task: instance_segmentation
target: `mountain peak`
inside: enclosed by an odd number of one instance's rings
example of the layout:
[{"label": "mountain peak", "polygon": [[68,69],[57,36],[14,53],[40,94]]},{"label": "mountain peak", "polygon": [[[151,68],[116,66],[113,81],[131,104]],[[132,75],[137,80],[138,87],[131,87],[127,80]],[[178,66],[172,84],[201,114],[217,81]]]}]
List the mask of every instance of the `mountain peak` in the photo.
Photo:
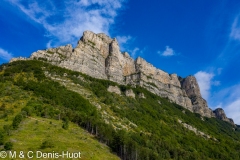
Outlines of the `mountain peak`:
[{"label": "mountain peak", "polygon": [[[145,88],[151,92],[159,96],[168,98],[170,101],[182,106],[192,112],[198,113],[202,116],[209,117],[215,117],[234,124],[231,120],[218,115],[224,115],[218,110],[213,112],[208,106],[206,100],[203,99],[201,95],[199,86],[195,77],[194,76],[190,76],[183,78],[178,77],[177,74],[170,74],[162,70],[155,67],[144,59],[139,56],[135,61],[127,52],[121,53],[117,40],[110,37],[103,33],[96,34],[90,31],[85,31],[80,39],[76,48],[72,49],[72,45],[68,45],[39,51],[32,53],[29,59],[36,59],[46,61],[52,64],[72,70],[82,72],[95,78],[106,79],[125,85],[132,85],[134,86],[139,85]],[[17,58],[10,61],[18,60]]]}]

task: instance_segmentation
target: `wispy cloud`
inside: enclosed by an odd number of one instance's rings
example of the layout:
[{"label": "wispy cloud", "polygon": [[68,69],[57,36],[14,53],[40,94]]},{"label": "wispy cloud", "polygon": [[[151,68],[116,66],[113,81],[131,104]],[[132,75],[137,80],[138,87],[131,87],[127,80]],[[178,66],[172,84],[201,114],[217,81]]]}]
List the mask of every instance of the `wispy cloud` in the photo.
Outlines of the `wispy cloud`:
[{"label": "wispy cloud", "polygon": [[0,58],[8,61],[12,58],[13,58],[12,54],[5,50],[1,48],[0,49]]},{"label": "wispy cloud", "polygon": [[147,49],[147,47],[145,47],[141,49],[138,47],[132,47],[134,42],[136,39],[136,38],[129,35],[127,36],[118,36],[116,37],[120,46],[121,50],[122,51],[126,51],[130,53],[131,57],[135,59],[136,58],[139,56],[144,56],[144,54]]},{"label": "wispy cloud", "polygon": [[157,53],[162,56],[171,56],[175,55],[175,51],[171,48],[168,46],[167,45],[165,51],[161,52],[163,51],[158,51]]},{"label": "wispy cloud", "polygon": [[[212,87],[221,85],[221,81],[214,80],[215,76],[213,73],[203,72],[205,71],[199,71],[194,75],[196,78],[198,82],[202,96],[205,99],[210,103],[211,108],[215,109],[216,108],[222,108],[224,109],[227,116],[228,117],[233,119],[236,124],[240,124],[240,118],[239,120],[240,110],[240,83],[239,85],[235,85],[221,90],[217,92],[212,92]],[[217,74],[221,74],[218,70],[217,70]]]},{"label": "wispy cloud", "polygon": [[145,55],[146,50],[147,52],[148,47],[145,47],[141,49],[142,48],[135,47],[134,49],[130,50],[127,51],[130,53],[131,57],[135,59],[136,58],[140,56],[140,57],[144,57]]},{"label": "wispy cloud", "polygon": [[214,75],[213,74],[201,71],[198,72],[194,75],[196,78],[198,82],[200,89],[201,94],[203,98],[207,100],[209,96],[210,92],[211,85],[211,81]]},{"label": "wispy cloud", "polygon": [[224,109],[228,117],[232,118],[236,124],[240,124],[240,117],[239,119],[240,111],[240,98],[237,99],[231,103],[224,107]]},{"label": "wispy cloud", "polygon": [[129,36],[118,36],[116,37],[120,46],[120,47],[122,51],[126,51],[128,48],[129,44],[127,44],[132,42],[129,42],[133,40],[133,38],[132,37],[128,35]]},{"label": "wispy cloud", "polygon": [[236,40],[240,40],[240,25],[239,16],[237,16],[234,20],[234,21],[231,28],[230,37]]},{"label": "wispy cloud", "polygon": [[124,0],[82,0],[78,1],[74,0],[50,1],[40,1],[42,0],[34,1],[28,1],[24,2],[19,0],[10,0],[11,4],[18,6],[20,10],[26,14],[28,18],[35,22],[44,27],[46,31],[46,35],[53,39],[51,45],[58,43],[75,43],[82,35],[83,31],[88,30],[98,33],[104,33],[109,34],[109,30],[110,26],[114,23],[115,17],[117,16],[118,10],[122,8],[122,4],[124,3]]},{"label": "wispy cloud", "polygon": [[212,81],[211,84],[215,86],[220,86],[221,84],[221,82],[219,81]]},{"label": "wispy cloud", "polygon": [[222,72],[223,68],[217,68],[217,73],[219,76]]},{"label": "wispy cloud", "polygon": [[53,48],[51,44],[52,42],[52,40],[50,40],[46,45],[47,48]]},{"label": "wispy cloud", "polygon": [[[218,86],[218,90],[212,90],[211,93],[211,98],[209,98],[209,103],[212,108],[219,108],[219,107],[224,109],[226,114],[228,118],[233,118],[235,123],[240,124],[240,92],[240,84],[237,85],[229,86],[225,88],[219,87]],[[240,13],[233,18],[233,22],[227,25],[231,27],[227,29],[230,31],[226,36],[227,36],[225,45],[219,55],[215,60],[214,65],[219,67],[216,71],[216,75],[220,75],[224,69],[226,74],[228,68],[229,69],[232,64],[230,64],[236,60],[234,59],[238,59],[239,55],[239,51],[240,31]],[[211,81],[212,85],[220,85],[220,82],[216,81],[215,83]],[[239,83],[236,78],[235,83]],[[231,73],[231,70],[227,72]],[[233,66],[236,67],[237,69],[237,66]],[[210,95],[210,90],[209,93]]]},{"label": "wispy cloud", "polygon": [[132,56],[135,60],[137,53],[140,49],[136,47],[137,48],[135,48],[130,52],[131,58]]},{"label": "wispy cloud", "polygon": [[218,86],[222,83],[220,81],[214,80],[213,80],[215,75],[213,73],[203,72],[205,71],[200,71],[198,72],[194,75],[196,78],[199,85],[201,94],[204,99],[208,100],[209,97],[211,92],[211,87],[214,86]]},{"label": "wispy cloud", "polygon": [[240,124],[240,117],[239,119],[240,111],[240,84],[232,86],[229,87],[214,93],[211,99],[213,100],[211,101],[219,102],[220,99],[222,101],[218,104],[216,104],[218,108],[220,108],[219,107],[224,109],[226,114],[229,118],[233,118],[235,123],[238,124]]},{"label": "wispy cloud", "polygon": [[221,101],[223,107],[237,100],[238,99],[240,99],[240,84],[236,84],[238,85],[234,85],[223,89],[217,92],[214,92],[212,98],[213,101],[218,102],[218,100],[222,100]]},{"label": "wispy cloud", "polygon": [[[222,27],[228,29],[224,32],[228,34],[223,34],[224,39],[222,40],[225,40],[225,45],[222,46],[222,51],[220,51],[218,55],[215,59],[214,63],[215,67],[217,64],[220,68],[220,73],[222,68],[227,68],[235,58],[239,58],[235,56],[238,56],[239,54],[239,50],[240,32],[240,12],[239,14],[234,16],[232,23],[227,24],[227,26]],[[217,47],[218,49],[218,46],[214,46]]]},{"label": "wispy cloud", "polygon": [[129,35],[127,36],[118,36],[116,37],[120,46],[121,50],[124,51],[128,52],[131,56],[134,59],[138,57],[139,56],[144,56],[144,54],[147,49],[147,47],[145,47],[141,49],[138,47],[132,47],[133,42],[137,39],[136,38]]}]

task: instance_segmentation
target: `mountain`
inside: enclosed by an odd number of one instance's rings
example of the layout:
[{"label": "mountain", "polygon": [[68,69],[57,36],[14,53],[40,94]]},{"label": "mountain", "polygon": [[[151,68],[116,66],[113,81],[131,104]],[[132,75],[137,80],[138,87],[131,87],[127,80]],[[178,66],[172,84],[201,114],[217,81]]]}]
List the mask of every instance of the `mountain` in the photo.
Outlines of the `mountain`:
[{"label": "mountain", "polygon": [[[30,59],[43,60],[55,65],[75,71],[79,71],[95,78],[106,79],[121,84],[134,86],[138,85],[161,97],[168,97],[172,102],[180,105],[195,113],[198,113],[203,116],[208,117],[215,117],[228,122],[234,125],[233,119],[228,119],[222,109],[223,114],[219,114],[219,110],[212,111],[208,106],[206,100],[203,99],[201,95],[199,86],[195,77],[191,76],[184,78],[177,76],[177,74],[169,74],[155,67],[143,59],[139,57],[135,60],[126,52],[121,53],[117,40],[113,39],[102,33],[96,34],[90,31],[84,31],[82,38],[78,41],[78,45],[73,49],[71,45],[62,46],[57,48],[53,48],[45,50],[40,50],[31,54]],[[24,58],[15,58],[10,61],[20,60]]]},{"label": "mountain", "polygon": [[[126,52],[121,54],[116,39],[112,39],[104,34],[95,34],[87,30],[78,43],[77,47],[73,49],[71,45],[34,52],[29,58],[13,58],[10,63],[0,65],[0,122],[2,126],[0,130],[0,149],[4,150],[29,151],[27,150],[50,152],[60,152],[64,150],[74,151],[79,150],[82,154],[82,159],[117,159],[116,155],[123,160],[143,160],[150,159],[154,160],[165,159],[240,159],[240,128],[227,118],[223,110],[219,109],[212,111],[208,108],[207,103],[201,96],[198,84],[194,76],[182,78],[174,74],[169,74],[153,66],[140,57],[134,60]],[[84,132],[83,129],[89,133]]]}]

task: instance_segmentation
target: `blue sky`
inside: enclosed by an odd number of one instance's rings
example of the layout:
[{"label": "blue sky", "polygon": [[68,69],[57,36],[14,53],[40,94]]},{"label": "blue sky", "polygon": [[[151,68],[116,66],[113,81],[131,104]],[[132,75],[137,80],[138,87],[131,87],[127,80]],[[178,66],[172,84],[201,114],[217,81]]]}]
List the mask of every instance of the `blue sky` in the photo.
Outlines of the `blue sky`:
[{"label": "blue sky", "polygon": [[69,44],[76,46],[77,42],[82,35],[83,31],[90,30],[96,33],[102,32],[107,34],[112,37],[117,37],[122,51],[128,51],[135,58],[139,56],[144,58],[155,66],[169,73],[177,73],[180,77],[185,77],[189,75],[195,75],[199,83],[203,97],[207,100],[210,108],[222,107],[229,117],[233,118],[236,123],[240,124],[240,76],[239,72],[240,68],[239,62],[240,56],[240,1],[236,0],[204,0],[198,1],[186,0],[182,1],[164,0],[154,0],[150,1],[136,0],[43,0],[0,0],[0,64],[7,62],[13,57],[29,57],[31,53],[37,50]]}]

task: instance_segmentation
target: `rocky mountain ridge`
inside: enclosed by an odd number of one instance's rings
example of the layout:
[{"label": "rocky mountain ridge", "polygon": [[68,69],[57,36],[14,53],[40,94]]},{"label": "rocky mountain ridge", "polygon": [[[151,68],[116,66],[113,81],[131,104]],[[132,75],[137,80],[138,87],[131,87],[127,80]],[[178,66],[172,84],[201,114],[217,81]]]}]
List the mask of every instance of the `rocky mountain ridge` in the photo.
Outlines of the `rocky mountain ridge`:
[{"label": "rocky mountain ridge", "polygon": [[206,100],[203,99],[201,95],[199,86],[195,77],[191,76],[184,78],[177,76],[177,74],[169,74],[155,67],[142,58],[138,57],[135,61],[127,52],[121,53],[120,48],[116,39],[113,39],[102,33],[96,34],[90,31],[86,31],[85,30],[75,49],[71,45],[61,46],[56,48],[52,48],[44,50],[39,50],[31,54],[30,58],[14,58],[10,61],[33,59],[36,59],[46,61],[52,64],[72,70],[81,72],[96,78],[111,80],[120,84],[136,86],[139,85],[145,88],[153,93],[162,97],[167,97],[170,101],[178,104],[186,108],[191,111],[206,117],[215,117],[233,124],[234,126],[234,122],[231,119],[227,118],[223,110],[218,110],[212,111],[208,106]]}]

